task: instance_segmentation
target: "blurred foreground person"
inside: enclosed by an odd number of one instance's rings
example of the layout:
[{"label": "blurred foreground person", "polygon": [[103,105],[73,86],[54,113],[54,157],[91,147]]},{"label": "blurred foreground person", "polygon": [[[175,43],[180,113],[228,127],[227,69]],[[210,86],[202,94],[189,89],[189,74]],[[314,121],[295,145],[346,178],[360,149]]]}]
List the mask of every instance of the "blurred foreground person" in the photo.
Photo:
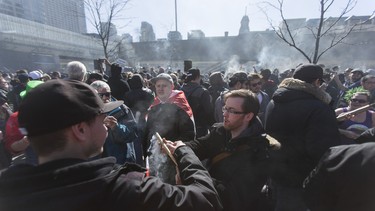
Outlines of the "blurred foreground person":
[{"label": "blurred foreground person", "polygon": [[322,158],[316,168],[304,182],[304,187],[308,206],[311,211],[371,211],[375,210],[375,201],[373,197],[375,194],[375,143],[365,143],[363,144],[338,146],[330,148]]},{"label": "blurred foreground person", "polygon": [[274,137],[280,142],[282,146],[280,150],[270,153],[272,162],[271,167],[271,176],[276,198],[276,210],[304,211],[307,209],[302,197],[302,185],[304,180],[319,161],[321,157],[329,147],[335,146],[340,144],[340,137],[336,117],[334,111],[329,105],[331,99],[330,95],[320,88],[323,81],[323,70],[319,65],[307,64],[300,66],[296,69],[292,78],[283,79],[267,107],[265,127],[267,133]]},{"label": "blurred foreground person", "polygon": [[120,106],[124,102],[116,101],[104,104],[93,88],[86,84],[78,81],[51,80],[30,91],[23,101],[19,111],[19,120],[20,126],[28,137],[38,156],[39,166],[27,165],[13,166],[0,174],[0,210],[110,210],[221,210],[221,205],[219,199],[209,175],[192,151],[181,142],[167,142],[166,144],[177,160],[180,171],[182,185],[176,186],[162,183],[158,178],[150,177],[145,177],[144,169],[137,165],[128,164],[121,166],[115,164],[115,159],[111,157],[88,161],[89,158],[100,154],[107,135],[107,129],[104,123],[106,113]]},{"label": "blurred foreground person", "polygon": [[223,123],[215,123],[208,135],[186,143],[196,154],[201,160],[208,159],[208,167],[210,175],[214,178],[215,184],[223,203],[224,210],[250,210],[254,211],[259,210],[263,211],[267,209],[261,202],[261,191],[267,180],[268,154],[269,147],[275,147],[279,144],[276,140],[272,139],[272,143],[269,142],[270,137],[266,135],[261,123],[257,116],[260,106],[257,96],[249,90],[241,89],[231,91],[224,95],[224,102],[223,113],[224,119]]}]

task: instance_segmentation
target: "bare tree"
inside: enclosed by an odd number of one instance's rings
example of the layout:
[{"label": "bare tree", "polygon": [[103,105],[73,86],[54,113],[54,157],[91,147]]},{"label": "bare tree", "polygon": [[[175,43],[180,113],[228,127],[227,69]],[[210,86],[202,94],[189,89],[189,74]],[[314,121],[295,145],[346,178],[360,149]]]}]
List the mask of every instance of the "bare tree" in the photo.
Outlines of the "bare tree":
[{"label": "bare tree", "polygon": [[[359,28],[358,26],[364,24],[368,20],[361,20],[353,23],[347,22],[345,27],[341,27],[346,15],[356,6],[357,0],[347,0],[347,1],[339,16],[334,18],[326,17],[327,12],[331,9],[334,4],[335,0],[319,0],[320,6],[320,16],[316,24],[309,25],[305,24],[302,26],[292,26],[284,14],[284,0],[277,0],[277,4],[270,3],[269,0],[261,3],[278,11],[282,20],[282,24],[275,26],[267,13],[266,7],[260,7],[266,16],[268,21],[278,37],[287,44],[295,49],[307,59],[309,63],[314,63],[315,65],[325,53],[338,45],[344,43],[344,41],[351,33]],[[301,37],[306,37],[306,34],[314,39],[314,45],[307,45]],[[321,44],[324,40],[324,45]]]},{"label": "bare tree", "polygon": [[88,20],[90,24],[94,27],[97,33],[103,47],[105,58],[109,59],[114,52],[118,52],[119,45],[121,44],[121,40],[111,40],[111,36],[115,35],[112,27],[115,20],[121,19],[121,12],[123,12],[130,1],[131,0],[85,0],[85,6],[88,13]]}]

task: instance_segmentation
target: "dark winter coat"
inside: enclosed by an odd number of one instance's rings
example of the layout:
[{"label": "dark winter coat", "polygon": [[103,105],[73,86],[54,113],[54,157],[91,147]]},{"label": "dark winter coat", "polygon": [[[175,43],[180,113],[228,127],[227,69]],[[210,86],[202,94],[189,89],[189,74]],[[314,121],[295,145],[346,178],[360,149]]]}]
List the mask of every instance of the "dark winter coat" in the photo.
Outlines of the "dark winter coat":
[{"label": "dark winter coat", "polygon": [[284,80],[274,94],[271,101],[267,107],[265,127],[267,133],[278,140],[281,144],[281,150],[271,152],[272,164],[272,179],[281,185],[289,187],[302,188],[303,181],[317,164],[321,157],[329,147],[335,146],[340,144],[340,136],[334,110],[328,105],[331,99],[329,94],[315,87],[311,84],[293,78],[289,78]]},{"label": "dark winter coat", "polygon": [[214,123],[213,116],[213,109],[210,95],[208,91],[200,85],[192,82],[188,82],[183,85],[181,89],[185,94],[186,97],[193,112],[195,124],[197,131],[197,138],[207,134],[207,132],[212,124]]},{"label": "dark winter coat", "polygon": [[114,97],[118,100],[125,100],[125,93],[127,93],[130,89],[130,87],[127,81],[122,78],[121,73],[119,74],[116,73],[116,74],[112,72],[111,78],[110,76],[108,80],[108,85],[109,85],[111,89],[111,93],[113,97]]},{"label": "dark winter coat", "polygon": [[375,202],[374,198],[375,192],[375,143],[363,143],[365,144],[339,146],[330,148],[322,158],[317,167],[305,181],[304,185],[306,202],[311,211],[371,211],[375,210]]},{"label": "dark winter coat", "polygon": [[203,210],[221,210],[221,205],[217,193],[214,188],[212,180],[207,172],[191,150],[187,147],[176,148],[175,154],[181,173],[182,186],[174,186],[163,183],[157,177],[144,177],[144,171],[138,166],[129,164],[121,167],[117,166],[113,157],[105,158],[87,162],[79,159],[65,159],[49,162],[38,166],[22,165],[12,167],[0,175],[0,211],[15,210],[20,211],[25,210],[29,211],[52,210],[56,211],[75,210],[89,211],[104,210]]},{"label": "dark winter coat", "polygon": [[147,155],[147,150],[150,145],[150,141],[153,135],[157,132],[159,133],[161,137],[165,138],[168,140],[174,141],[179,140],[186,141],[194,139],[195,135],[194,124],[188,114],[181,108],[175,104],[171,103],[160,103],[151,107],[149,111],[145,131],[145,135],[143,141],[144,155]]},{"label": "dark winter coat", "polygon": [[[186,143],[187,145],[191,147],[196,154],[201,160],[208,159],[209,173],[215,180],[215,185],[222,200],[223,204],[225,210],[262,210],[258,203],[261,196],[261,190],[266,182],[267,177],[268,149],[269,144],[266,138],[260,121],[257,118],[252,124],[237,137],[232,139],[230,131],[226,130],[221,123],[215,124],[212,128],[209,135]],[[222,159],[218,159],[223,153],[231,153],[229,156]]]}]

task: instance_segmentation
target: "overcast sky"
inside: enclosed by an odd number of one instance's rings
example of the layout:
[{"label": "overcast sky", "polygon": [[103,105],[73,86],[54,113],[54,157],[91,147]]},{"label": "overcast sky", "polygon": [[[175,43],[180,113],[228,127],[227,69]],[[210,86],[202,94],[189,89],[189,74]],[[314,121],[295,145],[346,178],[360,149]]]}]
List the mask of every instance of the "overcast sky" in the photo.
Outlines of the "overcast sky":
[{"label": "overcast sky", "polygon": [[[177,0],[178,21],[178,30],[182,35],[183,39],[187,39],[187,33],[191,30],[201,29],[207,37],[218,36],[223,36],[225,31],[229,31],[229,36],[237,36],[239,31],[241,18],[246,14],[250,17],[250,31],[263,31],[270,27],[263,13],[259,8],[259,0]],[[175,31],[175,0],[132,0],[123,13],[126,20],[116,23],[116,26],[126,26],[118,29],[118,33],[130,33],[133,37],[133,41],[139,41],[139,33],[142,20],[152,25],[157,38],[166,38],[169,31]],[[285,18],[319,18],[319,0],[284,0],[284,12]],[[375,8],[375,0],[357,0],[356,6],[349,15],[371,15]],[[327,16],[338,16],[340,12],[347,2],[347,0],[336,0]],[[275,10],[268,10],[269,15],[277,24],[280,20],[280,17]]]}]

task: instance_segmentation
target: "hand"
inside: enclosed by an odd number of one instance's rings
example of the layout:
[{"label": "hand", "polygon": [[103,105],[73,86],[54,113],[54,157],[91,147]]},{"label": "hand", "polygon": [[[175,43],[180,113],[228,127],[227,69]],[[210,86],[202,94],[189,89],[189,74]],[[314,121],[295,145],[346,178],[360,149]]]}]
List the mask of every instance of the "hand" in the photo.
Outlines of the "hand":
[{"label": "hand", "polygon": [[23,138],[17,141],[16,141],[13,143],[11,145],[12,150],[16,152],[23,152],[30,144],[29,140],[28,140],[27,136],[24,136]]},{"label": "hand", "polygon": [[163,139],[166,144],[166,145],[170,151],[172,155],[173,155],[176,149],[181,146],[185,146],[185,143],[181,142],[183,141],[178,141],[172,142],[165,139]]},{"label": "hand", "polygon": [[115,117],[111,116],[107,116],[104,120],[104,122],[105,126],[113,130],[118,124],[117,119]]}]

